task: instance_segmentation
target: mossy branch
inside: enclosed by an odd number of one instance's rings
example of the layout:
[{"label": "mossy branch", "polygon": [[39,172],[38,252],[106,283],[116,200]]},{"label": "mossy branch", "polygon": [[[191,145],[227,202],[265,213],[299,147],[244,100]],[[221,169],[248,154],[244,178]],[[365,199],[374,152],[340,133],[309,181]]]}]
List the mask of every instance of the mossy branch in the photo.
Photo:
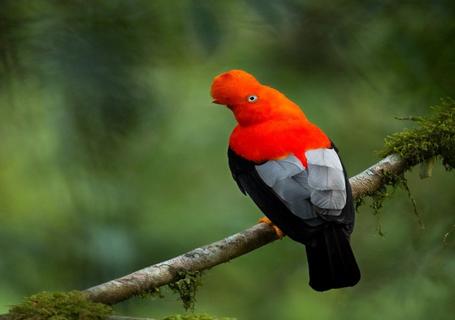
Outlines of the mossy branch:
[{"label": "mossy branch", "polygon": [[444,166],[448,171],[455,167],[455,100],[448,98],[442,100],[440,105],[431,107],[433,113],[426,117],[413,117],[399,118],[402,120],[410,120],[419,126],[411,129],[406,129],[400,132],[392,134],[385,139],[385,145],[380,154],[384,156],[391,154],[399,154],[404,161],[406,166],[410,167],[422,162],[425,167],[425,171],[431,171],[432,162],[434,158],[440,158]]},{"label": "mossy branch", "polygon": [[[453,169],[455,161],[455,103],[452,99],[442,100],[441,106],[433,107],[434,113],[427,117],[417,117],[409,118],[419,124],[417,128],[405,130],[387,137],[385,141],[385,149],[381,152],[385,158],[369,168],[350,179],[354,199],[358,200],[368,196],[375,196],[382,199],[378,193],[382,193],[386,185],[396,185],[396,181],[403,181],[403,174],[411,167],[435,157],[441,157],[444,165],[447,169]],[[277,239],[275,233],[272,228],[265,224],[260,223],[246,230],[219,241],[194,250],[164,262],[153,265],[125,276],[85,290],[91,300],[95,301],[112,304],[177,281],[182,278],[182,273],[203,271],[247,253],[273,241]]]}]

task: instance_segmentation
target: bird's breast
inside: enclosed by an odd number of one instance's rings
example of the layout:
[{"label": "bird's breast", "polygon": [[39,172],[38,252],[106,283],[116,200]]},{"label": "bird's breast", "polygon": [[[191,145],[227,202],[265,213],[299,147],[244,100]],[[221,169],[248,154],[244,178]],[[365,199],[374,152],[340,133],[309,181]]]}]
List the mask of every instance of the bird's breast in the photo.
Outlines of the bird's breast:
[{"label": "bird's breast", "polygon": [[287,156],[293,153],[306,167],[305,151],[312,149],[326,147],[330,147],[330,141],[324,133],[318,128],[310,123],[274,122],[267,122],[249,126],[242,126],[238,125],[233,131],[230,137],[229,145],[237,154],[248,160],[258,163],[266,161],[279,159]]}]

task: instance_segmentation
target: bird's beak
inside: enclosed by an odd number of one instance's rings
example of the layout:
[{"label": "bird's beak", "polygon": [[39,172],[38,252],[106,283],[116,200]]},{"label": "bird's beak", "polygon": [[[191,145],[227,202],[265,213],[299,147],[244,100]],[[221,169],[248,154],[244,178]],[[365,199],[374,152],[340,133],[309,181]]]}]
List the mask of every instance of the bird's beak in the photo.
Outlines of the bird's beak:
[{"label": "bird's beak", "polygon": [[217,104],[222,104],[222,103],[215,99],[212,101],[212,103]]}]

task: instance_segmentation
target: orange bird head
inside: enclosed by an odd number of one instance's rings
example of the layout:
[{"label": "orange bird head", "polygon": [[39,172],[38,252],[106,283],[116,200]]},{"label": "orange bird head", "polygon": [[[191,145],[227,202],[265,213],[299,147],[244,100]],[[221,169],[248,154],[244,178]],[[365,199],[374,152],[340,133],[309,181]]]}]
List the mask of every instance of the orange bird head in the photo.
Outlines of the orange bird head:
[{"label": "orange bird head", "polygon": [[297,105],[277,90],[262,84],[256,80],[254,76],[242,70],[231,70],[215,77],[211,87],[211,93],[214,103],[225,105],[232,110],[239,124],[245,126],[261,123],[272,120],[288,120],[293,119],[306,120],[303,113]]}]

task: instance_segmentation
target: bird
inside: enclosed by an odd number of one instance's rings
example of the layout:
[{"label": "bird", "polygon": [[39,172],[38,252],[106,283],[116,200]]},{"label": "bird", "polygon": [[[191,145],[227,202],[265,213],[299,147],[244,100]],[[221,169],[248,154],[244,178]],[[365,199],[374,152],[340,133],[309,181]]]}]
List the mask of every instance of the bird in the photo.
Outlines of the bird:
[{"label": "bird", "polygon": [[215,104],[223,105],[231,110],[237,122],[229,138],[228,162],[231,173],[241,192],[250,197],[265,216],[259,220],[273,227],[278,238],[286,236],[306,247],[310,287],[317,291],[321,291],[354,286],[359,282],[361,275],[350,242],[350,237],[354,229],[355,213],[351,188],[344,165],[341,161],[336,146],[319,127],[309,121],[300,107],[278,90],[260,83],[254,76],[244,70],[234,69],[215,76],[211,86],[211,95]]}]

